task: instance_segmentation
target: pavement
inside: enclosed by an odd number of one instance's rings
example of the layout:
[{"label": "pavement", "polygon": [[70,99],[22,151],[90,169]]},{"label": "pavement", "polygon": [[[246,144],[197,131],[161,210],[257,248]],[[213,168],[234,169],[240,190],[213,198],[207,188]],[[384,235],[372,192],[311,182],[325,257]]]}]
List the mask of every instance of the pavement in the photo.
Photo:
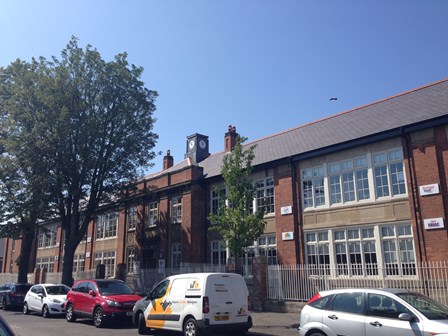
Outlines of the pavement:
[{"label": "pavement", "polygon": [[299,313],[277,312],[251,312],[252,317],[253,321],[253,326],[250,330],[249,335],[272,336],[297,336],[298,334],[297,328],[299,321]]}]

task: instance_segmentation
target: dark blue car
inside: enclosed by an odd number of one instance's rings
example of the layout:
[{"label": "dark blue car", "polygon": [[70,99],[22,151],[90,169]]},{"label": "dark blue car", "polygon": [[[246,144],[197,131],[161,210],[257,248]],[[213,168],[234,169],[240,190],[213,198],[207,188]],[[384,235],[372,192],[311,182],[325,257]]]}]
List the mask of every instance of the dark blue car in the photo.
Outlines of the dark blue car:
[{"label": "dark blue car", "polygon": [[0,301],[1,307],[5,310],[15,308],[22,309],[25,295],[32,286],[32,284],[24,283],[6,283],[0,287]]}]

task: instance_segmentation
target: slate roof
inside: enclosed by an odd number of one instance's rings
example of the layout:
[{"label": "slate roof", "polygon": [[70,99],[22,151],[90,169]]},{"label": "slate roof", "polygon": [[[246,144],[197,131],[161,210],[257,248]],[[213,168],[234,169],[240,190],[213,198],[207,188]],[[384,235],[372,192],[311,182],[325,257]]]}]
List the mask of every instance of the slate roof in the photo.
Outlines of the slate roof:
[{"label": "slate roof", "polygon": [[[448,116],[448,78],[443,80],[403,93],[363,106],[347,111],[255,141],[245,144],[245,146],[257,145],[254,152],[255,156],[252,165],[254,166],[302,154],[316,150],[368,137],[441,117]],[[219,152],[210,156],[196,165],[203,167],[206,178],[220,175],[222,160],[226,152]],[[186,160],[185,160],[170,169],[184,167]]]}]

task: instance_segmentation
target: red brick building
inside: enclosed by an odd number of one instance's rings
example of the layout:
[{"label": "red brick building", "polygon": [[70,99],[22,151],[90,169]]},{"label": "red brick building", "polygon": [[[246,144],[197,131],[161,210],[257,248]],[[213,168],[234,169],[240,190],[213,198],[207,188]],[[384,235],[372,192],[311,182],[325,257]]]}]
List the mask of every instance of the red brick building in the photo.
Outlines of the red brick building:
[{"label": "red brick building", "polygon": [[[256,146],[255,152],[253,180],[257,187],[257,194],[253,206],[266,206],[266,231],[247,251],[245,262],[250,263],[253,255],[266,255],[270,264],[324,264],[344,268],[351,266],[366,270],[377,264],[395,274],[404,274],[407,268],[402,265],[411,265],[418,261],[432,261],[445,260],[448,253],[447,219],[448,135],[448,79],[438,82],[249,143]],[[168,151],[163,160],[163,170],[145,177],[135,183],[136,190],[122,198],[119,206],[102,208],[76,253],[74,271],[94,268],[97,263],[105,263],[111,276],[117,263],[126,263],[130,272],[137,263],[141,268],[176,267],[185,264],[209,264],[218,267],[225,264],[229,254],[221,237],[209,231],[208,214],[216,210],[218,202],[214,187],[225,188],[220,173],[223,158],[233,147],[237,133],[235,127],[229,126],[224,136],[223,152],[209,154],[209,137],[198,133],[187,137],[185,158],[177,163]],[[44,223],[48,231],[40,233],[33,248],[33,266],[43,267],[56,272],[61,270],[63,233],[57,223]],[[6,241],[2,272],[17,272],[15,261],[20,242],[10,240]]]}]

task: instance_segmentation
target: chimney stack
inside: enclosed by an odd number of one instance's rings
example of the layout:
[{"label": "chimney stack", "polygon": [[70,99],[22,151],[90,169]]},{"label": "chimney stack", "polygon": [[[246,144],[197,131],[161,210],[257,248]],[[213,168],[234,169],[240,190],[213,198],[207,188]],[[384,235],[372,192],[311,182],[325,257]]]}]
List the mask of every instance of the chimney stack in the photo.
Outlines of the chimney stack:
[{"label": "chimney stack", "polygon": [[163,170],[165,170],[172,167],[173,165],[173,156],[170,155],[170,150],[167,150],[167,152],[163,159]]},{"label": "chimney stack", "polygon": [[238,135],[236,131],[236,127],[229,124],[227,133],[225,135],[225,152],[229,152],[232,151],[236,143],[236,139]]}]

